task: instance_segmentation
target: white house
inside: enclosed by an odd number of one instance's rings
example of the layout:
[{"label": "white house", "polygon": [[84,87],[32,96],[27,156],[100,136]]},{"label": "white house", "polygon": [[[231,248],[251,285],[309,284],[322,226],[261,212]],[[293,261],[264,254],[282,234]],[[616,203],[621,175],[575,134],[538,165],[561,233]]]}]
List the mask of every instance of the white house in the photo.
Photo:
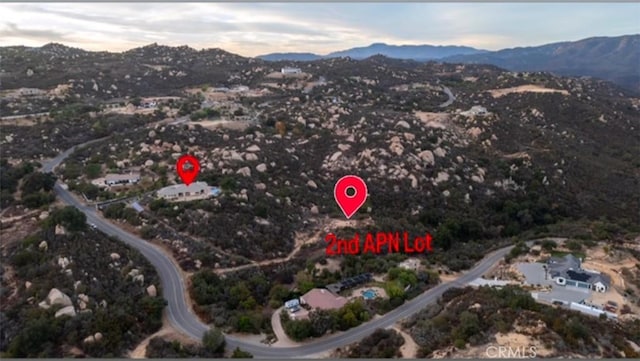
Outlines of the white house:
[{"label": "white house", "polygon": [[285,67],[281,69],[281,73],[284,75],[295,74],[301,74],[302,72],[300,68],[286,67]]},{"label": "white house", "polygon": [[558,285],[575,287],[592,290],[603,293],[607,291],[611,283],[611,279],[608,275],[595,271],[583,269],[581,265],[581,260],[570,254],[562,258],[552,257],[547,263],[548,272],[551,277]]},{"label": "white house", "polygon": [[129,184],[137,184],[140,180],[140,173],[131,173],[129,174],[107,174],[104,179],[104,184],[108,186],[124,185]]},{"label": "white house", "polygon": [[469,110],[461,112],[460,114],[466,116],[474,116],[478,115],[482,116],[490,114],[489,113],[485,107],[477,105],[473,105]]},{"label": "white house", "polygon": [[188,185],[184,184],[178,184],[162,188],[157,191],[157,196],[171,201],[182,201],[200,199],[204,199],[219,195],[221,191],[216,187],[211,187],[205,182],[195,182]]}]

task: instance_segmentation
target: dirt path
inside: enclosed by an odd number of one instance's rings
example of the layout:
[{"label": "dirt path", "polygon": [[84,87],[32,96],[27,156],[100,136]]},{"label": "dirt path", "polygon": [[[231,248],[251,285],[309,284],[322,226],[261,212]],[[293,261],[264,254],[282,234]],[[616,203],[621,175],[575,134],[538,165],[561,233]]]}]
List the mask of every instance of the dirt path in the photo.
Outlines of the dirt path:
[{"label": "dirt path", "polygon": [[256,262],[235,267],[216,269],[215,272],[221,274],[237,271],[250,268],[263,266],[286,262],[290,260],[299,253],[303,246],[324,239],[323,234],[334,231],[339,228],[350,227],[355,227],[359,225],[367,225],[371,223],[370,219],[362,221],[346,220],[328,219],[318,228],[320,229],[310,235],[296,234],[294,249],[285,257]]},{"label": "dirt path", "polygon": [[410,359],[415,358],[419,347],[410,335],[403,331],[401,329],[399,326],[394,326],[393,329],[401,335],[404,339],[405,343],[399,348],[402,353],[402,358],[406,359]]},{"label": "dirt path", "polygon": [[180,341],[183,344],[192,344],[193,340],[183,335],[174,329],[167,320],[166,315],[163,315],[163,325],[160,330],[149,336],[139,343],[133,350],[129,352],[128,357],[134,359],[140,359],[147,358],[146,355],[147,348],[151,339],[155,337],[161,337],[167,339]]},{"label": "dirt path", "polygon": [[522,93],[526,92],[545,93],[560,93],[564,95],[569,95],[568,91],[561,89],[557,89],[547,88],[537,85],[531,84],[514,87],[498,89],[488,90],[489,93],[495,98],[496,98],[512,93]]},{"label": "dirt path", "polygon": [[33,216],[42,212],[42,211],[37,210],[33,210],[23,214],[15,216],[10,217],[6,217],[0,218],[0,223],[5,224],[13,223],[13,222],[21,220],[27,217]]}]

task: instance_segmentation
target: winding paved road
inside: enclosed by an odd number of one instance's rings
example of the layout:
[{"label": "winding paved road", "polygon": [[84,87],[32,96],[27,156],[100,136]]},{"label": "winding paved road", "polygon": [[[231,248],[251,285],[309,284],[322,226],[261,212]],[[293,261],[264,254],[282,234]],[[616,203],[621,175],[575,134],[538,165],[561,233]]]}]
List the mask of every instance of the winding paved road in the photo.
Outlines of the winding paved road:
[{"label": "winding paved road", "polygon": [[448,87],[444,86],[443,85],[443,90],[448,97],[448,100],[440,105],[440,107],[444,108],[447,107],[452,104],[455,100],[456,99],[452,92]]},{"label": "winding paved road", "polygon": [[[496,251],[488,255],[473,268],[455,281],[440,284],[382,316],[350,330],[312,341],[296,347],[273,347],[230,335],[226,335],[227,346],[233,349],[238,347],[253,354],[257,358],[294,358],[329,351],[358,341],[372,333],[379,328],[385,328],[418,312],[436,301],[447,289],[463,286],[482,275],[509,252],[513,245]],[[85,214],[88,222],[94,223],[96,227],[108,235],[116,237],[138,250],[155,267],[161,280],[163,296],[168,301],[167,314],[169,320],[176,329],[195,339],[200,339],[204,332],[209,329],[192,311],[184,296],[187,291],[186,286],[177,267],[160,248],[138,237],[119,228],[99,215],[95,208],[82,203],[58,182],[53,189],[64,202],[77,208]],[[69,149],[42,166],[46,173],[52,171],[77,148],[102,140],[98,139]]]}]

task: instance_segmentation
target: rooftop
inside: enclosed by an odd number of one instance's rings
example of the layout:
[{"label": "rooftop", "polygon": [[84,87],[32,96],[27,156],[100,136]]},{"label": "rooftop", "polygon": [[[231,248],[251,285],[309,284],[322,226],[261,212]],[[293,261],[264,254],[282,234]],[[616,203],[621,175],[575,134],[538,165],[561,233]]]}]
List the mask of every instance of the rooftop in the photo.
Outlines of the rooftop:
[{"label": "rooftop", "polygon": [[582,269],[581,264],[581,260],[571,254],[568,254],[561,258],[559,257],[553,257],[548,261],[549,273],[554,278],[559,276],[567,279],[594,284],[600,282],[609,287],[611,279],[608,275]]},{"label": "rooftop", "polygon": [[195,182],[188,185],[184,184],[178,184],[169,186],[162,188],[157,191],[158,195],[162,196],[163,195],[174,195],[180,193],[188,192],[193,193],[199,192],[203,190],[207,191],[210,189],[209,185],[205,182]]},{"label": "rooftop", "polygon": [[140,178],[140,174],[136,173],[132,173],[128,174],[107,174],[105,177],[105,181],[118,181],[125,180],[136,179]]},{"label": "rooftop", "polygon": [[327,310],[334,309],[339,309],[347,303],[347,299],[343,297],[337,296],[325,289],[314,288],[305,294],[300,298],[304,301],[303,302],[314,308]]}]

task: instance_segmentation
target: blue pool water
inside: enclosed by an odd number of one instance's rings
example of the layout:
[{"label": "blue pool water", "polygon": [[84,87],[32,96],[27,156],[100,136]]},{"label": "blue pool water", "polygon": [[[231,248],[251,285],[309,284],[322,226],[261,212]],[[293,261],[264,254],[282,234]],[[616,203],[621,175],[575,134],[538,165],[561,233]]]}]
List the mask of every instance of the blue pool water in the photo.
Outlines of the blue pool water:
[{"label": "blue pool water", "polygon": [[365,291],[362,294],[365,299],[374,299],[376,296],[376,292],[370,289]]}]

